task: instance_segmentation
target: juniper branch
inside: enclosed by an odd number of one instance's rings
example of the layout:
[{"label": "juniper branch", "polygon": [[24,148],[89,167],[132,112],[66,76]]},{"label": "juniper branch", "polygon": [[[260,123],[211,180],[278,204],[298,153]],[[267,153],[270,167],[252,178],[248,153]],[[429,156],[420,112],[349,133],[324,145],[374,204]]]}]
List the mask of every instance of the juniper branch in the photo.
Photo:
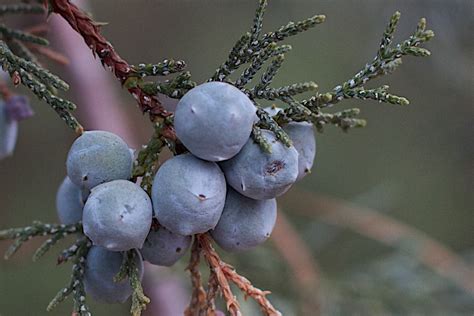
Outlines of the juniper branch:
[{"label": "juniper branch", "polygon": [[34,63],[27,60],[14,55],[4,42],[0,42],[0,55],[2,63],[7,63],[17,70],[20,68],[36,77],[44,84],[50,85],[57,88],[65,91],[69,89],[69,85],[57,76],[53,74],[41,67]]},{"label": "juniper branch", "polygon": [[179,74],[176,78],[162,82],[149,82],[137,81],[137,86],[148,95],[152,95],[163,94],[171,98],[179,99],[188,91],[196,86],[196,83],[190,80],[191,76],[190,72],[184,72]]},{"label": "juniper branch", "polygon": [[238,302],[233,294],[229,284],[229,282],[222,268],[223,264],[222,261],[213,247],[209,238],[206,234],[200,234],[195,236],[199,243],[199,247],[202,249],[203,255],[208,264],[210,269],[216,274],[216,278],[219,285],[220,290],[224,299],[226,303],[226,307],[229,312],[231,316],[237,316],[241,315],[240,306]]},{"label": "juniper branch", "polygon": [[146,309],[146,305],[150,303],[150,299],[143,293],[143,289],[141,284],[140,275],[138,269],[136,265],[137,255],[137,250],[133,249],[128,251],[124,255],[124,261],[119,272],[114,279],[115,282],[120,282],[127,278],[129,279],[130,285],[133,289],[132,298],[132,304],[130,312],[132,316],[140,316],[142,311]]},{"label": "juniper branch", "polygon": [[369,99],[392,104],[403,105],[408,105],[409,103],[408,99],[388,93],[387,91],[389,87],[388,85],[384,85],[384,86],[373,89],[369,89],[365,90],[362,88],[357,88],[347,91],[344,95],[345,98],[355,98],[363,100]]},{"label": "juniper branch", "polygon": [[255,143],[259,145],[263,151],[267,153],[271,153],[272,152],[271,147],[267,140],[266,139],[263,135],[260,127],[256,125],[254,125],[252,131],[252,137]]},{"label": "juniper branch", "polygon": [[[68,0],[49,0],[48,4],[51,11],[60,15],[65,19],[76,32],[82,36],[85,42],[95,55],[99,57],[104,66],[113,71],[114,75],[136,100],[142,113],[149,113],[151,121],[168,117],[170,115],[161,104],[156,96],[147,94],[137,85],[133,85],[127,86],[127,82],[131,77],[135,82],[137,76],[128,62],[121,58],[110,43],[100,32],[100,24],[93,21],[90,16]],[[175,139],[175,134],[170,136]]]},{"label": "juniper branch", "polygon": [[266,1],[261,1],[257,10],[256,16],[254,21],[254,25],[251,32],[246,33],[236,42],[227,59],[216,71],[214,75],[209,81],[223,81],[232,73],[242,65],[252,60],[254,56],[258,54],[269,45],[274,42],[278,42],[307,30],[325,21],[325,15],[316,15],[307,19],[297,22],[290,22],[286,25],[282,26],[277,30],[273,32],[269,32],[263,35],[261,39],[257,39],[260,32],[264,12],[266,5]]},{"label": "juniper branch", "polygon": [[382,59],[385,55],[388,50],[390,45],[392,42],[394,33],[401,16],[400,12],[396,11],[392,16],[388,25],[387,26],[382,38],[377,55],[377,58]]},{"label": "juniper branch", "polygon": [[40,14],[45,13],[44,7],[42,5],[38,4],[19,3],[17,4],[1,5],[0,8],[0,15],[13,14]]},{"label": "juniper branch", "polygon": [[341,85],[334,87],[333,98],[332,104],[344,99],[344,94],[346,94],[352,89],[363,86],[370,80],[383,75],[390,73],[401,64],[401,58],[406,55],[419,56],[429,56],[430,52],[426,49],[418,46],[433,38],[434,32],[430,30],[426,30],[426,23],[425,19],[421,19],[414,33],[406,40],[394,47],[391,44],[394,31],[400,17],[400,12],[395,12],[390,21],[384,34],[380,47],[374,60],[370,63],[366,64],[364,68],[354,75],[355,76]]},{"label": "juniper branch", "polygon": [[165,140],[162,135],[163,129],[163,124],[155,123],[155,131],[147,145],[143,147],[134,163],[134,166],[132,174],[132,179],[135,180],[139,177],[142,177],[142,180],[140,184],[141,187],[150,194],[153,180],[155,174],[158,166],[157,165],[159,157],[161,151],[165,145]]},{"label": "juniper branch", "polygon": [[354,118],[360,114],[360,110],[356,108],[337,112],[333,114],[329,113],[320,113],[312,115],[311,120],[319,131],[322,132],[325,125],[331,124],[341,128],[345,132],[352,128],[366,127],[366,120]]},{"label": "juniper branch", "polygon": [[[76,108],[75,104],[67,100],[61,98],[53,94],[47,87],[24,70],[20,68],[18,71],[18,73],[21,79],[21,83],[28,87],[38,98],[43,100],[51,106],[61,118],[65,121],[67,125],[77,133],[82,135],[83,128],[76,119],[70,112]],[[13,73],[15,69],[9,69],[9,73]]]},{"label": "juniper branch", "polygon": [[75,243],[66,249],[64,249],[58,257],[57,259],[57,263],[58,265],[64,263],[65,263],[74,258],[83,245],[89,242],[87,238],[88,237],[83,236],[83,237],[78,238]]},{"label": "juniper branch", "polygon": [[201,276],[199,269],[199,265],[201,257],[201,250],[198,238],[195,235],[191,250],[191,254],[188,266],[186,268],[190,273],[192,288],[191,300],[188,307],[186,309],[184,315],[187,316],[195,316],[199,314],[206,304],[206,294],[202,285]]},{"label": "juniper branch", "polygon": [[14,55],[15,55],[26,60],[31,62],[37,65],[39,65],[37,58],[25,44],[21,42],[14,39],[6,39],[6,43]]},{"label": "juniper branch", "polygon": [[70,112],[76,108],[76,105],[55,95],[48,87],[52,86],[66,91],[69,87],[66,83],[56,76],[32,62],[14,55],[4,42],[0,40],[0,61],[4,70],[10,73],[11,76],[17,78],[17,83],[21,83],[30,89],[38,98],[43,100],[51,106],[66,123],[72,129],[79,134],[83,133],[83,128]]},{"label": "juniper branch", "polygon": [[251,90],[251,95],[253,98],[271,100],[275,100],[279,99],[285,101],[288,97],[292,97],[307,92],[316,90],[319,86],[315,83],[311,81],[309,82],[297,83],[290,85],[277,88],[269,88],[257,90],[257,87]]},{"label": "juniper branch", "polygon": [[254,91],[251,93],[255,94],[256,91],[261,91],[268,87],[268,86],[272,81],[273,79],[277,74],[283,63],[285,58],[285,54],[280,54],[275,57],[262,75],[259,83],[252,89]]},{"label": "juniper branch", "polygon": [[6,26],[2,24],[0,24],[0,34],[5,38],[13,38],[23,42],[27,42],[31,43],[45,46],[49,45],[49,42],[44,38],[34,35],[18,30],[9,28]]},{"label": "juniper branch", "polygon": [[213,76],[209,81],[223,81],[231,74],[236,70],[243,64],[247,57],[245,50],[247,49],[251,36],[250,32],[247,32],[238,40],[230,52],[228,57],[226,61],[218,68]]},{"label": "juniper branch", "polygon": [[156,64],[140,64],[137,66],[132,66],[132,69],[139,75],[143,77],[146,76],[165,76],[174,73],[180,72],[184,70],[186,66],[185,62],[181,60],[168,59]]},{"label": "juniper branch", "polygon": [[51,311],[58,305],[65,300],[73,293],[74,307],[74,311],[76,315],[87,316],[91,315],[85,301],[85,294],[83,282],[83,276],[84,278],[86,258],[88,253],[93,244],[86,238],[79,238],[73,246],[78,246],[73,252],[75,253],[70,257],[74,259],[74,263],[72,269],[72,273],[70,281],[67,286],[60,290],[47,306],[47,311]]},{"label": "juniper branch", "polygon": [[251,32],[250,43],[252,43],[258,39],[260,35],[262,29],[263,23],[263,19],[266,7],[267,7],[268,1],[266,0],[259,0],[259,4],[255,15],[254,21]]},{"label": "juniper branch", "polygon": [[235,84],[236,88],[242,88],[248,83],[252,80],[255,75],[261,68],[267,60],[271,58],[282,54],[290,50],[291,50],[291,46],[287,45],[277,46],[277,44],[273,42],[258,52],[252,59],[250,66],[244,70],[243,74],[239,77]]},{"label": "juniper branch", "polygon": [[[275,133],[276,137],[284,144],[289,147],[292,145],[292,141],[287,134],[281,127],[266,111],[259,107],[256,112],[259,119],[258,126],[259,127],[269,130]],[[269,151],[266,149],[264,144],[263,149]],[[258,141],[258,134],[257,139]],[[262,142],[259,143],[262,144]]]},{"label": "juniper branch", "polygon": [[[431,30],[426,30],[426,23],[425,19],[421,19],[414,33],[406,40],[397,45],[393,46],[393,35],[400,18],[400,12],[395,12],[386,28],[376,55],[372,62],[365,65],[365,67],[344,83],[335,87],[332,92],[322,93],[318,93],[314,96],[308,99],[297,102],[305,108],[310,110],[311,113],[305,114],[295,106],[285,109],[284,113],[278,113],[274,119],[280,123],[284,123],[290,120],[305,120],[314,122],[318,130],[322,130],[324,125],[329,124],[333,124],[340,127],[345,131],[354,127],[362,127],[366,125],[365,120],[357,119],[353,117],[346,117],[349,112],[354,114],[354,110],[343,111],[332,114],[321,113],[322,109],[329,107],[345,99],[355,98],[365,100],[369,99],[392,104],[403,105],[409,104],[408,99],[392,94],[388,93],[388,86],[384,85],[380,87],[372,89],[367,89],[363,86],[371,80],[380,76],[388,74],[392,72],[401,65],[403,56],[409,55],[416,56],[429,56],[429,51],[418,46],[428,41],[435,35]],[[271,94],[268,89],[261,92],[254,92],[256,97],[281,99],[274,89]],[[292,97],[286,95],[285,98]]]},{"label": "juniper branch", "polygon": [[86,295],[83,282],[85,270],[86,262],[87,255],[92,245],[91,243],[86,243],[79,251],[74,262],[73,269],[72,281],[73,291],[73,299],[74,303],[73,310],[76,315],[81,316],[92,316],[86,303]]},{"label": "juniper branch", "polygon": [[[81,232],[82,230],[82,223],[66,225],[52,224],[45,224],[36,220],[32,225],[22,228],[14,228],[0,231],[0,240],[5,240],[9,239],[14,240],[13,244],[8,248],[5,254],[5,259],[9,258],[27,241],[38,236],[51,236],[55,239],[59,240],[71,234]],[[45,245],[41,251],[44,254],[50,247]]]},{"label": "juniper branch", "polygon": [[282,26],[277,30],[273,32],[269,32],[264,35],[261,40],[256,43],[252,45],[252,49],[256,49],[260,48],[265,47],[272,42],[277,42],[282,41],[289,37],[296,35],[324,22],[326,17],[323,15],[316,15],[309,18],[296,22],[290,22],[286,25]]},{"label": "juniper branch", "polygon": [[217,275],[213,269],[210,269],[207,288],[206,293],[206,302],[205,306],[202,307],[199,313],[199,316],[202,316],[215,315],[216,310],[215,299],[219,291],[219,285]]}]

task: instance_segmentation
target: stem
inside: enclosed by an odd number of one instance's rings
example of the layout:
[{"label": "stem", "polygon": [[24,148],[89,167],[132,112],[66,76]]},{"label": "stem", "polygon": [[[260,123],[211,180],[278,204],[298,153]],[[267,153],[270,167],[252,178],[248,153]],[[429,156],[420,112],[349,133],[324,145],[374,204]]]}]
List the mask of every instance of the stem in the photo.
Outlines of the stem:
[{"label": "stem", "polygon": [[82,36],[86,44],[93,52],[94,56],[98,56],[104,66],[112,71],[121,84],[125,86],[129,92],[136,100],[141,111],[150,114],[150,119],[154,120],[157,118],[164,118],[172,114],[165,110],[156,96],[147,94],[144,90],[137,85],[127,86],[127,79],[139,77],[139,76],[129,63],[120,57],[113,47],[100,32],[100,27],[88,15],[75,5],[68,0],[50,0],[50,9],[64,18],[74,30]]}]

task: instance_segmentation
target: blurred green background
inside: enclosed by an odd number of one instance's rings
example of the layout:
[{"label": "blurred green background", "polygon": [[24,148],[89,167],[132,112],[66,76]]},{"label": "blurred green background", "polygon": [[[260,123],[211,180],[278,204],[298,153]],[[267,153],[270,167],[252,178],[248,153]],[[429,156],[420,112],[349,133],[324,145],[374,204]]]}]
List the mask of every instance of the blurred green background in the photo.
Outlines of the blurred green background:
[{"label": "blurred green background", "polygon": [[[379,79],[370,86],[390,84],[391,92],[408,97],[412,103],[405,108],[368,101],[347,100],[340,107],[360,107],[369,126],[345,133],[331,126],[317,136],[318,152],[313,173],[296,186],[318,195],[331,196],[374,209],[418,229],[451,248],[467,260],[474,259],[474,231],[472,186],[474,177],[473,161],[474,45],[472,33],[474,25],[474,1],[414,1],[272,0],[267,10],[264,31],[270,31],[291,20],[299,20],[314,14],[324,14],[328,17],[325,23],[288,41],[293,47],[273,86],[312,80],[317,82],[321,91],[329,90],[354,74],[374,56],[387,21],[395,10],[401,11],[402,17],[395,40],[403,40],[412,32],[420,17],[425,17],[437,36],[426,46],[433,52],[430,58],[404,58],[404,64],[393,75]],[[292,212],[292,193],[282,198],[285,212],[311,250],[311,255],[319,264],[322,276],[323,315],[473,315],[474,299],[403,252],[389,248],[352,232],[335,228]],[[109,22],[102,32],[129,63],[156,62],[168,57],[186,60],[194,79],[199,82],[206,80],[226,57],[234,42],[250,27],[257,1],[203,0],[199,1],[165,0],[93,1],[91,10],[96,20]],[[23,226],[36,219],[55,221],[55,192],[65,173],[65,156],[74,136],[46,105],[34,100],[35,118],[22,123],[18,145],[14,156],[0,162],[0,228]],[[46,304],[68,280],[70,266],[54,267],[57,249],[36,263],[31,263],[30,256],[38,242],[27,244],[11,261],[0,261],[0,316],[45,315]],[[271,243],[267,242],[265,246],[240,256],[225,256],[236,268],[262,288],[272,290],[271,299],[288,315],[304,315],[299,306],[298,291],[291,285],[292,273]],[[136,111],[133,99],[116,84],[114,88],[120,95],[124,108],[134,121],[133,128],[145,142],[149,136],[145,118]],[[96,315],[127,315],[128,306],[107,306],[92,304]],[[177,276],[188,286],[184,259],[179,266],[158,273]],[[49,315],[68,315],[70,309],[68,301]],[[64,67],[51,66],[56,73],[66,75]],[[253,306],[244,304],[249,310],[248,315],[259,315]],[[81,106],[72,86],[71,97]],[[314,206],[308,200],[306,207],[309,213]],[[6,248],[7,243],[0,243],[0,252]]]}]

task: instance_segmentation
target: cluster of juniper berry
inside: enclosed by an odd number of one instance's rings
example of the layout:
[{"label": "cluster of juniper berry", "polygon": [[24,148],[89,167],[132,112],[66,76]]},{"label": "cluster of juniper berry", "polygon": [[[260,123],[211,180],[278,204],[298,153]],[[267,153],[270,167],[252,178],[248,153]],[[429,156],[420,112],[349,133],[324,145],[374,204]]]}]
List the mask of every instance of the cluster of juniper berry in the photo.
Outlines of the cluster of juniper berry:
[{"label": "cluster of juniper berry", "polygon": [[[252,127],[257,120],[255,106],[245,94],[231,84],[220,82],[211,82],[200,85],[189,91],[178,103],[175,115],[175,126],[177,135],[189,151],[168,160],[159,168],[153,182],[151,197],[137,184],[131,181],[133,161],[133,152],[119,136],[103,131],[87,131],[74,142],[67,156],[67,176],[57,192],[57,208],[60,221],[64,224],[72,224],[82,221],[84,233],[91,241],[93,245],[88,254],[84,279],[85,292],[97,300],[108,303],[125,301],[132,293],[132,289],[127,282],[115,282],[114,277],[119,273],[123,260],[123,252],[138,248],[144,260],[156,265],[170,266],[183,256],[190,245],[194,234],[209,232],[220,247],[228,251],[246,250],[262,243],[270,236],[276,221],[277,211],[275,198],[286,192],[297,180],[302,178],[312,167],[316,149],[313,125],[305,122],[287,124],[284,128],[295,144],[289,147],[278,141],[271,131],[262,131],[271,148],[265,152],[251,137]],[[140,256],[136,256],[138,270],[142,276],[143,268]],[[269,115],[277,114],[278,109],[268,108]],[[160,225],[152,225],[154,217]]]}]

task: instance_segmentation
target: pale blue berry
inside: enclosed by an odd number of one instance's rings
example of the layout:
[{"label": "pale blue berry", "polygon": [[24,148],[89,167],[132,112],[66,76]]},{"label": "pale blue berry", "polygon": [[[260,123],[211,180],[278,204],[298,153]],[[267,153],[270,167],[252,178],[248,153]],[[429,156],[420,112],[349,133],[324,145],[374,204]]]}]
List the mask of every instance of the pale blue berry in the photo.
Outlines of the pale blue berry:
[{"label": "pale blue berry", "polygon": [[112,251],[123,251],[135,248],[141,248],[149,232],[152,220],[152,206],[151,201],[146,192],[136,184],[132,182],[124,180],[116,180],[96,186],[92,189],[90,194],[84,207],[83,216],[83,221],[84,233],[90,238],[94,245],[101,246]]},{"label": "pale blue berry", "polygon": [[[93,246],[89,251],[87,257],[84,278],[84,286],[87,295],[100,302],[112,304],[113,303],[123,303],[132,295],[132,289],[127,278],[119,282],[115,282],[114,279],[119,272],[123,262],[123,254],[120,252],[113,252],[97,246]],[[141,279],[143,276],[143,263],[140,254],[137,252],[135,263]]]},{"label": "pale blue berry", "polygon": [[221,217],[217,225],[211,232],[212,237],[221,248],[227,251],[236,251],[247,250],[257,246],[264,242],[270,236],[275,225],[277,214],[276,199],[264,200],[256,200],[245,197],[232,189],[228,188],[225,206]]},{"label": "pale blue berry", "polygon": [[67,173],[72,182],[83,188],[91,189],[100,184],[114,180],[122,179],[125,180],[131,178],[132,164],[133,160],[132,155],[126,143],[118,136],[112,133],[103,131],[88,131],[75,140],[68,154],[67,161]]},{"label": "pale blue berry", "polygon": [[310,172],[313,165],[316,153],[316,145],[315,130],[313,124],[306,122],[290,122],[283,127],[284,130],[288,135],[292,141],[293,145],[298,153],[298,175],[297,180],[300,180]]},{"label": "pale blue berry", "polygon": [[82,217],[84,204],[87,199],[88,193],[84,192],[81,188],[72,183],[68,177],[66,177],[61,184],[57,192],[56,199],[56,206],[59,219],[62,224],[73,224],[78,222],[82,220]]},{"label": "pale blue berry", "polygon": [[177,105],[174,122],[177,136],[191,153],[202,159],[210,161],[220,161],[229,159],[236,155],[244,145],[251,134],[252,126],[256,119],[256,109],[251,100],[241,91],[231,84],[220,82],[210,82],[198,86],[186,93]]},{"label": "pale blue berry", "polygon": [[156,217],[163,226],[174,233],[186,236],[205,232],[215,227],[224,207],[226,188],[225,178],[221,170],[216,163],[199,159],[190,154],[183,154],[170,159],[161,166],[155,177],[152,188],[152,198]]},{"label": "pale blue berry", "polygon": [[288,147],[278,140],[272,132],[266,130],[262,130],[262,134],[265,138],[271,147],[271,154],[264,151],[250,138],[238,155],[227,161],[222,162],[221,166],[224,172],[228,184],[242,195],[255,199],[262,200],[271,199],[281,195],[287,191],[296,180],[298,173],[298,154],[294,146]]},{"label": "pale blue berry", "polygon": [[190,245],[192,240],[192,236],[185,236],[174,233],[161,226],[155,230],[151,230],[142,249],[140,250],[144,259],[154,265],[167,266],[171,266],[179,260],[186,252]]}]

